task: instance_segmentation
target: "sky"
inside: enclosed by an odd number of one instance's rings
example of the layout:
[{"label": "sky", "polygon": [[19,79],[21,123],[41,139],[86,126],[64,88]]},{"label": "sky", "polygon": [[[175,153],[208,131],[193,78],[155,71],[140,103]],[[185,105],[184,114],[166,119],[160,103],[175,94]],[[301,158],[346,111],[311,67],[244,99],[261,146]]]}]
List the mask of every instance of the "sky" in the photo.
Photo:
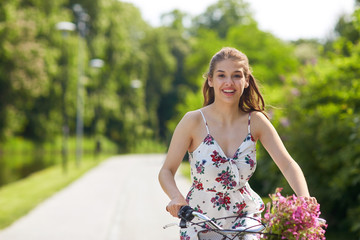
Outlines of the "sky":
[{"label": "sky", "polygon": [[[258,23],[261,30],[271,32],[276,36],[284,40],[295,40],[301,38],[310,38],[325,39],[330,36],[333,29],[340,15],[344,13],[351,14],[354,10],[354,6],[355,0],[244,0],[249,3],[255,19]],[[139,8],[144,19],[153,26],[160,26],[160,17],[163,13],[167,13],[175,9],[179,9],[193,16],[198,15],[206,11],[207,7],[217,2],[217,0],[121,0],[132,3]]]}]

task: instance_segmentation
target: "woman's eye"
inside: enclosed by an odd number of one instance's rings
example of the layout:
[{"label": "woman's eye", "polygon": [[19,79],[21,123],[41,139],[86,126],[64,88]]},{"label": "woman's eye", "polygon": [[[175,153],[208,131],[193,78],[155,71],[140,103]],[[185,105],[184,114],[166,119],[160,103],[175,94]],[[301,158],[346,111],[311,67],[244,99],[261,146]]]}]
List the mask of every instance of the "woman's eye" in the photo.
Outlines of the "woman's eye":
[{"label": "woman's eye", "polygon": [[233,78],[237,78],[236,79],[243,77],[241,75],[237,74],[233,76],[235,77]]}]

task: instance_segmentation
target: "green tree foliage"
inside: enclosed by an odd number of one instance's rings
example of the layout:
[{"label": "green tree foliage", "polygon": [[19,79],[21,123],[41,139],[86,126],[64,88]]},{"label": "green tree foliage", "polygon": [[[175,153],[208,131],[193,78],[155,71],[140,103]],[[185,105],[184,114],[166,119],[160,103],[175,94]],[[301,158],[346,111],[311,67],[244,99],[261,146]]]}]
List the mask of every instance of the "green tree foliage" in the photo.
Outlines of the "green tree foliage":
[{"label": "green tree foliage", "polygon": [[259,30],[255,22],[250,22],[250,23],[230,28],[226,38],[228,42],[235,47],[242,50],[248,57],[254,73],[255,77],[259,79],[263,84],[272,85],[278,85],[282,83],[285,74],[293,72],[298,65],[298,60],[295,58],[294,49],[291,45],[277,38],[269,33]]},{"label": "green tree foliage", "polygon": [[51,119],[57,113],[51,110],[52,106],[45,104],[40,104],[44,99],[51,98],[52,80],[48,77],[57,70],[54,57],[59,51],[51,46],[51,38],[54,31],[50,30],[49,22],[54,24],[54,15],[47,24],[43,20],[46,16],[42,10],[48,10],[50,6],[45,7],[40,4],[36,5],[31,2],[12,2],[8,1],[0,6],[1,10],[4,14],[3,19],[0,23],[0,41],[1,55],[0,73],[1,95],[2,97],[0,111],[2,116],[1,133],[3,139],[18,133],[40,140],[45,137],[50,137],[55,124]]},{"label": "green tree foliage", "polygon": [[114,141],[118,143],[122,150],[125,151],[141,137],[148,135],[145,123],[147,116],[145,109],[145,96],[143,87],[138,88],[134,87],[132,83],[136,80],[144,83],[147,71],[147,56],[142,50],[142,42],[148,27],[146,23],[142,20],[139,10],[131,4],[115,1],[101,1],[101,3],[95,3],[94,9],[98,7],[96,18],[92,20],[91,26],[97,30],[93,32],[90,32],[87,41],[90,52],[90,58],[101,58],[105,63],[105,67],[95,74],[87,73],[93,78],[89,78],[87,87],[88,99],[91,104],[87,110],[89,115],[85,126],[91,129],[96,129],[100,133],[104,133]]},{"label": "green tree foliage", "polygon": [[[144,51],[145,51],[149,59],[151,59],[148,63],[148,73],[146,77],[146,109],[148,110],[149,114],[148,126],[152,129],[160,129],[160,120],[157,112],[163,96],[170,92],[172,87],[176,61],[174,57],[171,53],[171,49],[167,43],[167,33],[165,28],[158,28],[148,33],[147,38],[143,42]],[[155,136],[159,138],[159,132],[154,132]]]},{"label": "green tree foliage", "polygon": [[168,91],[161,97],[157,111],[159,122],[159,133],[162,139],[166,139],[169,135],[165,124],[176,114],[175,108],[178,103],[183,101],[184,93],[189,86],[189,83],[186,78],[185,66],[187,57],[191,54],[188,36],[188,32],[183,23],[187,15],[177,10],[175,10],[162,16],[168,20],[163,29],[166,33],[166,41],[171,54],[175,61],[175,67],[172,76],[172,84]]},{"label": "green tree foliage", "polygon": [[210,29],[216,31],[220,38],[224,38],[229,30],[232,26],[248,24],[248,23],[253,21],[253,19],[249,9],[249,4],[242,0],[219,0],[218,2],[208,7],[206,11],[202,14],[193,19],[193,23],[194,27],[194,31],[196,31],[200,28]]},{"label": "green tree foliage", "polygon": [[[1,101],[0,105],[1,123],[0,132],[3,140],[13,136],[23,136],[40,142],[50,140],[55,136],[61,134],[63,125],[69,125],[71,134],[75,133],[77,83],[80,79],[85,87],[84,108],[85,134],[106,134],[126,150],[141,136],[150,136],[149,129],[145,123],[148,117],[145,108],[145,91],[141,88],[132,88],[133,79],[139,81],[145,85],[148,58],[142,49],[143,40],[149,29],[148,25],[142,20],[139,10],[130,4],[117,1],[88,1],[80,2],[85,10],[90,15],[89,30],[83,41],[76,32],[63,34],[56,30],[55,25],[61,21],[76,21],[72,9],[75,2],[65,0],[52,2],[31,0],[25,1],[8,1],[1,5],[0,36],[1,62],[0,69]],[[105,63],[103,69],[97,71],[88,67],[88,63],[91,58],[101,58]],[[79,64],[84,66],[83,77],[80,78]]]},{"label": "green tree foliage", "polygon": [[[353,39],[341,37],[333,45],[334,50],[329,57],[320,59],[317,65],[305,67],[302,73],[292,84],[297,94],[288,94],[286,107],[289,124],[283,131],[288,147],[302,167],[308,180],[312,194],[317,197],[322,206],[322,210],[332,229],[336,231],[352,232],[359,237],[360,233],[359,217],[360,209],[360,116],[359,112],[360,106],[360,99],[359,95],[360,87],[360,47],[359,43],[353,44]],[[353,25],[360,24],[357,10],[354,14],[355,18]],[[343,52],[344,44],[349,51]]]}]

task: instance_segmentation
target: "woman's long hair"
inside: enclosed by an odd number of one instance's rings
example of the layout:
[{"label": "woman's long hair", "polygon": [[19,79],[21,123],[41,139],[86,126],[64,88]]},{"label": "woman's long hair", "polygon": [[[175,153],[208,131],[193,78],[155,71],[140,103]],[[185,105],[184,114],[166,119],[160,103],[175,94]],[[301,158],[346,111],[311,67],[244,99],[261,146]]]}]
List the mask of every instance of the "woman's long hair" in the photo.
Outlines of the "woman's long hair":
[{"label": "woman's long hair", "polygon": [[204,83],[203,90],[204,102],[203,106],[207,106],[214,102],[215,98],[214,89],[208,85],[209,77],[213,78],[214,71],[217,63],[224,60],[230,59],[242,62],[245,77],[249,83],[249,87],[245,88],[243,93],[239,101],[239,107],[243,112],[260,111],[266,115],[265,110],[265,103],[263,98],[261,94],[256,80],[251,73],[247,56],[238,50],[234,48],[227,47],[222,49],[211,58],[210,64],[208,73],[204,75],[206,79]]}]

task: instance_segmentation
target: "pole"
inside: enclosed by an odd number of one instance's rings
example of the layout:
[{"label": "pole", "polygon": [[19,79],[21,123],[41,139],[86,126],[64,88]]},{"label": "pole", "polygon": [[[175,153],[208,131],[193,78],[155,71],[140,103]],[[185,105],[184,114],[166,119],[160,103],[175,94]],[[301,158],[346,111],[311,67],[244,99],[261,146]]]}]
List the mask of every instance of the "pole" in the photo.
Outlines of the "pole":
[{"label": "pole", "polygon": [[[62,79],[61,83],[62,95],[62,147],[61,151],[62,159],[62,165],[63,173],[65,174],[67,173],[68,151],[68,138],[69,134],[68,119],[66,103],[66,99],[67,85],[68,87],[67,80],[68,74],[66,70],[66,78]],[[62,49],[65,53],[61,56],[65,59],[63,60],[66,64],[66,68],[68,63],[67,57],[68,59],[68,51],[64,42],[67,36],[68,32],[74,31],[76,27],[74,23],[68,22],[60,22],[56,24],[56,29],[62,32],[63,41],[62,42]]]},{"label": "pole", "polygon": [[82,39],[80,35],[79,37],[79,41],[78,48],[79,46],[78,52],[79,50],[78,57],[78,72],[77,93],[77,105],[76,126],[76,166],[79,167],[81,163],[82,155],[82,149],[83,127],[83,108],[84,110],[83,103],[83,86],[82,82],[83,68]]},{"label": "pole", "polygon": [[83,120],[84,102],[84,98],[83,81],[82,83],[83,77],[83,67],[84,69],[83,62],[84,62],[83,57],[83,40],[87,33],[87,23],[89,20],[89,16],[83,9],[80,4],[76,4],[72,7],[76,17],[76,23],[79,37],[78,68],[78,72],[77,95],[77,107],[76,130],[76,164],[78,168],[81,163],[83,148],[82,150],[83,128]]}]

